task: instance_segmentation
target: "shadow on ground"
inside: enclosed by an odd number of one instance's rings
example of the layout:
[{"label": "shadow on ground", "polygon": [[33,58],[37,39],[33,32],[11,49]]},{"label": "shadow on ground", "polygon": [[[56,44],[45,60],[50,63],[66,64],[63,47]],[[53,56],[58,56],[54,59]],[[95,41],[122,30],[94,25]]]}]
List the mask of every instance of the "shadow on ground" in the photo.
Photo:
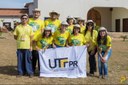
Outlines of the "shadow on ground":
[{"label": "shadow on ground", "polygon": [[17,75],[17,67],[15,66],[0,66],[0,74],[7,75],[11,75],[12,76]]}]

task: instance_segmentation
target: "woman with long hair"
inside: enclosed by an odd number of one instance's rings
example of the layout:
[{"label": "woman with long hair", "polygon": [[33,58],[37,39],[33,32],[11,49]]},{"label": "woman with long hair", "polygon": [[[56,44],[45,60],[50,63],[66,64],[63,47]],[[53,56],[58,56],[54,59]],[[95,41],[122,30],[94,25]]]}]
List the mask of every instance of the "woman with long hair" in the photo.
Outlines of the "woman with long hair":
[{"label": "woman with long hair", "polygon": [[51,48],[52,46],[53,38],[52,34],[52,30],[48,25],[46,28],[45,26],[44,32],[43,32],[41,37],[36,40],[36,49],[39,50],[44,49],[44,50],[48,48]]},{"label": "woman with long hair", "polygon": [[84,36],[80,33],[80,25],[76,24],[77,25],[74,25],[73,31],[71,35],[69,36],[68,43],[70,46],[81,46],[85,44],[85,40]]},{"label": "woman with long hair", "polygon": [[104,79],[108,78],[108,64],[107,63],[109,58],[110,58],[112,51],[111,46],[111,42],[112,42],[111,38],[107,33],[107,32],[106,28],[102,27],[99,29],[98,38],[97,36],[97,41],[98,55],[98,62],[99,74],[99,78],[106,78]]},{"label": "woman with long hair", "polygon": [[92,20],[88,20],[86,23],[86,28],[84,33],[85,39],[87,44],[89,45],[87,51],[88,49],[89,59],[90,73],[89,71],[90,75],[90,76],[94,76],[94,72],[96,72],[96,62],[95,55],[97,51],[96,45],[97,35],[98,34],[96,30],[94,30],[94,22]]},{"label": "woman with long hair", "polygon": [[74,25],[74,18],[72,16],[68,16],[66,22],[67,20],[68,25],[69,23],[67,30],[70,34],[72,33]]},{"label": "woman with long hair", "polygon": [[85,28],[85,20],[82,18],[78,18],[78,23],[80,26],[80,30],[81,34],[84,34]]},{"label": "woman with long hair", "polygon": [[[38,72],[40,69],[39,56],[38,51],[43,50],[47,50],[45,49],[51,48],[53,40],[52,33],[52,29],[51,28],[47,26],[46,28],[45,26],[44,33],[43,31],[42,36],[38,37],[40,38],[35,39],[34,45],[36,49],[37,53],[37,58],[35,59],[36,61],[32,63],[35,65],[36,65],[38,59]],[[33,70],[35,73],[36,66],[35,67],[34,65]]]},{"label": "woman with long hair", "polygon": [[65,47],[66,45],[67,40],[69,36],[69,32],[67,31],[66,30],[68,26],[68,23],[65,21],[64,20],[61,24],[59,29],[55,32],[53,36],[54,36],[53,47],[53,48],[60,47]]}]

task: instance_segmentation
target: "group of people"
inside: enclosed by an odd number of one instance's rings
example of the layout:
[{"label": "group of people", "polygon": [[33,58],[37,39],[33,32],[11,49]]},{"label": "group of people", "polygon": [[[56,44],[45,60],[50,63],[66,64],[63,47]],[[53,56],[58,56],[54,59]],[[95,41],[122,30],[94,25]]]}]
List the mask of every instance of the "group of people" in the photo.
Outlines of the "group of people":
[{"label": "group of people", "polygon": [[18,25],[14,31],[14,37],[17,41],[17,56],[18,76],[22,76],[27,74],[31,77],[33,76],[36,71],[36,64],[38,60],[38,70],[40,70],[40,66],[39,59],[38,51],[43,49],[45,50],[49,48],[56,48],[74,46],[79,46],[86,45],[87,47],[87,51],[89,55],[89,62],[90,70],[89,75],[92,77],[97,70],[96,67],[96,56],[95,58],[96,52],[98,55],[98,62],[99,74],[99,78],[107,78],[108,76],[108,68],[107,63],[109,58],[110,58],[112,50],[111,49],[111,37],[108,35],[107,30],[105,27],[100,27],[99,31],[97,31],[95,30],[95,26],[93,20],[88,20],[85,24],[85,20],[81,18],[80,17],[75,25],[74,23],[74,19],[72,16],[68,16],[66,21],[62,21],[62,23],[59,19],[60,14],[54,11],[53,11],[49,13],[50,17],[51,18],[47,19],[44,21],[39,18],[41,14],[41,11],[38,9],[34,9],[33,12],[33,16],[31,19],[27,14],[23,14],[21,17],[21,24]]}]

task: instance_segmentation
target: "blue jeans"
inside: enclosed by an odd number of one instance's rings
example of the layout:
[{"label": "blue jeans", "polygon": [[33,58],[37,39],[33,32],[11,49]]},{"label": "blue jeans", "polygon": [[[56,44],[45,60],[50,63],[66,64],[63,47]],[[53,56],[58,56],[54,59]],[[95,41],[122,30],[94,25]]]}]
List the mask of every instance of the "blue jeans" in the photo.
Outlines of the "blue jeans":
[{"label": "blue jeans", "polygon": [[30,51],[28,50],[30,49],[17,49],[17,59],[18,73],[19,75],[23,75],[27,73],[26,72],[30,75],[34,74],[33,73],[32,64],[31,55],[32,55]]},{"label": "blue jeans", "polygon": [[[111,48],[108,52],[106,59],[106,62],[105,63],[101,62],[101,58],[99,54],[98,55],[98,65],[99,71],[99,75],[104,75],[108,76],[108,61],[111,55],[112,51],[112,50]],[[102,54],[102,56],[106,53],[104,52],[100,53]]]}]

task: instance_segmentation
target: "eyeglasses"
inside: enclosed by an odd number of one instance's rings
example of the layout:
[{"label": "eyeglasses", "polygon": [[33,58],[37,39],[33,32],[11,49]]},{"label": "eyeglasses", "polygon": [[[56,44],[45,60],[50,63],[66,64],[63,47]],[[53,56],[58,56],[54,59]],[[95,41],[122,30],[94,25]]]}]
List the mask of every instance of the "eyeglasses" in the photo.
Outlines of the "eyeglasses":
[{"label": "eyeglasses", "polygon": [[87,26],[93,26],[93,24],[89,23],[91,24],[87,24]]},{"label": "eyeglasses", "polygon": [[29,18],[22,18],[23,20],[27,20]]}]

